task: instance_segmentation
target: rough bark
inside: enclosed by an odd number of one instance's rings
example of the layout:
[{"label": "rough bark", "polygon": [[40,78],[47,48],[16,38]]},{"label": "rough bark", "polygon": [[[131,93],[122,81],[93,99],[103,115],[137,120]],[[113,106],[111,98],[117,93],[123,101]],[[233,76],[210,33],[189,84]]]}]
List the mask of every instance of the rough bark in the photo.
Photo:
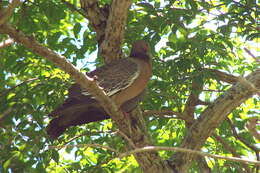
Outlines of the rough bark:
[{"label": "rough bark", "polygon": [[127,19],[128,10],[132,2],[131,0],[113,0],[111,5],[106,5],[101,8],[97,0],[81,0],[81,6],[84,10],[87,15],[90,22],[97,34],[97,39],[99,47],[99,51],[100,55],[104,58],[106,63],[110,62],[121,57],[122,55],[121,49],[121,45],[123,41],[124,36],[125,26]]},{"label": "rough bark", "polygon": [[[245,85],[239,82],[234,84],[230,89],[218,98],[210,105],[208,107],[201,115],[193,124],[188,130],[187,134],[184,139],[180,147],[191,149],[198,150],[203,146],[207,139],[212,133],[222,122],[228,116],[230,112],[257,92],[256,90],[252,90],[252,88]],[[188,153],[182,153],[178,152],[172,156],[171,161],[172,159],[171,165],[175,165],[179,172],[186,172],[191,164],[195,156]],[[258,69],[246,77],[247,81],[254,85],[255,88],[259,90],[260,88],[260,69]]]}]

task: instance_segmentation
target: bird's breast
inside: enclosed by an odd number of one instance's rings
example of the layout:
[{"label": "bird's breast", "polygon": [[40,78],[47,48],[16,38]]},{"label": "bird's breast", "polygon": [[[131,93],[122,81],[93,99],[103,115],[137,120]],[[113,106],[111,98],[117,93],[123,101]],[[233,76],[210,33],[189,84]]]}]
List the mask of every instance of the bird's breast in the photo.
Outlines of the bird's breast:
[{"label": "bird's breast", "polygon": [[123,90],[112,96],[112,98],[119,108],[123,103],[137,96],[145,89],[150,78],[152,73],[152,69],[151,64],[142,60],[138,59],[134,59],[134,62],[138,64],[138,75],[136,79],[126,88]]}]

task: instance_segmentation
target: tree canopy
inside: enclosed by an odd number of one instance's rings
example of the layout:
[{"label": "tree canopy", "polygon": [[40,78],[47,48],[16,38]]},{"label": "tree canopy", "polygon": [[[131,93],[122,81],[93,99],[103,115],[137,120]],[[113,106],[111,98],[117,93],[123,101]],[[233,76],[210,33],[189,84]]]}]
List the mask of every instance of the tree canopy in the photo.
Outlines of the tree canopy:
[{"label": "tree canopy", "polygon": [[[219,0],[215,1],[175,0],[132,0],[54,0],[50,1],[38,0],[11,1],[3,0],[0,3],[0,148],[0,172],[142,172],[237,172],[258,173],[260,166],[259,145],[260,137],[258,123],[260,111],[260,59],[257,53],[259,44],[260,28],[257,19],[259,8],[254,0]],[[94,81],[82,74],[117,58],[128,57],[132,42],[141,38],[150,44],[153,57],[153,72],[144,101],[129,116],[132,121],[122,121],[122,116]],[[75,82],[85,87],[102,102],[102,104],[111,115],[111,119],[70,128],[58,140],[52,141],[46,133],[46,127],[50,119],[47,115],[65,100],[70,85]],[[215,155],[226,157],[221,159],[213,157]]]}]

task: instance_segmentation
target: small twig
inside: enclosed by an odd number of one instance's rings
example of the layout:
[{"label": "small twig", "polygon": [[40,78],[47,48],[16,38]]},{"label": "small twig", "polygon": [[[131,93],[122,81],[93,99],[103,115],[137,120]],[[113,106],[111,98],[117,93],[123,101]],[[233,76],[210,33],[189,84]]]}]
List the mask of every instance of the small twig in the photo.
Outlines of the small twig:
[{"label": "small twig", "polygon": [[2,12],[0,12],[0,25],[1,25],[7,22],[7,21],[12,14],[14,9],[22,2],[19,0],[12,0],[12,1],[7,8],[3,9],[2,8]]},{"label": "small twig", "polygon": [[251,53],[251,51],[246,48],[244,48],[245,51],[254,59],[255,59],[256,62],[260,63],[260,59],[255,56]]},{"label": "small twig", "polygon": [[250,82],[244,78],[242,77],[238,77],[238,81],[244,86],[250,89],[250,90],[256,92],[260,97],[260,93],[258,89]]},{"label": "small twig", "polygon": [[78,144],[74,145],[68,144],[69,145],[55,146],[50,146],[47,148],[52,149],[58,149],[70,147],[74,147],[81,148],[83,147],[86,148],[84,147],[89,148],[87,147],[100,148],[105,149],[111,151],[115,153],[118,153],[118,151],[110,147],[98,144]]},{"label": "small twig", "polygon": [[87,18],[87,15],[82,11],[75,6],[69,2],[65,0],[60,0],[72,11],[76,11],[77,12],[84,17]]},{"label": "small twig", "polygon": [[194,113],[196,109],[196,106],[200,104],[199,96],[203,89],[203,81],[201,81],[202,83],[199,82],[194,79],[192,81],[191,90],[185,105],[184,108],[183,114],[187,117],[189,117],[189,121],[185,121],[186,126],[189,127],[192,125],[194,118]]},{"label": "small twig", "polygon": [[210,69],[204,68],[204,70],[212,73],[216,75],[219,80],[232,84],[236,83],[238,81],[238,77],[227,73],[225,72],[220,71],[215,69]]},{"label": "small twig", "polygon": [[243,159],[235,157],[226,157],[224,156],[211,154],[199,151],[183,148],[176,147],[172,147],[154,146],[145,146],[147,147],[139,148],[135,149],[118,155],[119,158],[121,158],[134,154],[142,152],[157,151],[163,150],[166,151],[172,151],[183,152],[198,155],[202,156],[207,157],[218,159],[222,159],[231,161],[243,163],[248,164],[260,165],[260,161],[256,161],[248,159]]},{"label": "small twig", "polygon": [[[241,156],[237,153],[236,149],[231,146],[220,136],[214,133],[213,136],[217,141],[221,143],[224,148],[229,151],[232,155],[236,157],[241,158]],[[243,167],[248,171],[246,172],[251,172],[249,167],[247,167],[249,166],[243,163],[243,165],[242,163]]]},{"label": "small twig", "polygon": [[246,123],[246,127],[251,134],[258,140],[260,141],[260,134],[257,130],[256,127],[258,123],[257,123],[260,119],[256,117],[255,117],[248,119],[248,122]]},{"label": "small twig", "polygon": [[84,136],[88,136],[104,133],[111,133],[109,134],[117,133],[117,130],[116,132],[114,131],[88,131],[90,132],[86,132],[82,134],[74,136],[74,137],[69,139],[69,140],[65,142],[65,145],[80,137]]},{"label": "small twig", "polygon": [[197,101],[197,105],[210,105],[211,103],[212,102],[203,101],[199,99]]},{"label": "small twig", "polygon": [[12,108],[8,107],[10,108],[6,108],[8,109],[6,110],[1,114],[0,115],[0,127],[3,127],[2,122],[7,115],[12,112]]},{"label": "small twig", "polygon": [[0,43],[0,48],[4,48],[9,46],[13,44],[14,42],[14,40],[10,38],[1,42]]},{"label": "small twig", "polygon": [[204,89],[201,91],[208,92],[225,92],[225,90],[216,90],[208,89]]},{"label": "small twig", "polygon": [[182,113],[169,110],[144,110],[143,113],[144,116],[153,115],[164,116],[171,115],[171,118],[173,114],[174,115],[177,117],[175,118],[182,119],[182,115],[183,117]]},{"label": "small twig", "polygon": [[126,139],[131,147],[136,148],[137,148],[133,142],[127,135],[122,132],[123,131],[118,130],[117,133],[121,135],[124,139]]},{"label": "small twig", "polygon": [[250,143],[246,140],[240,136],[238,134],[234,125],[230,119],[228,118],[226,119],[230,126],[233,136],[240,141],[249,148],[253,150],[254,151],[256,152],[254,153],[259,153],[259,149],[252,144]]},{"label": "small twig", "polygon": [[38,80],[38,78],[32,78],[27,80],[26,80],[14,86],[3,91],[1,91],[0,96],[1,97],[5,96],[7,94],[12,90],[13,90],[18,87],[26,83],[33,82],[31,81]]}]

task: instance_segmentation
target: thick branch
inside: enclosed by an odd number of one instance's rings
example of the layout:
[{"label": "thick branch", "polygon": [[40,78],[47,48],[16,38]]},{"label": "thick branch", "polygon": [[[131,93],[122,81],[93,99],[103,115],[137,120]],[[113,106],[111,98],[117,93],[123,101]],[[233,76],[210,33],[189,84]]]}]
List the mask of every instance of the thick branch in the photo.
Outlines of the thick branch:
[{"label": "thick branch", "polygon": [[121,49],[121,45],[123,41],[124,36],[125,26],[127,19],[128,10],[131,4],[131,0],[114,0],[110,6],[106,5],[102,8],[99,5],[97,0],[81,0],[81,6],[85,11],[90,22],[97,34],[97,39],[99,47],[99,52],[104,59],[107,64],[115,59],[119,59],[122,55]]},{"label": "thick branch", "polygon": [[91,26],[93,27],[96,32],[97,36],[97,41],[99,44],[100,45],[103,40],[105,36],[105,30],[109,13],[109,11],[107,7],[103,8],[100,8],[98,2],[98,0],[80,0],[81,6],[81,8],[85,11],[87,18],[90,22]]},{"label": "thick branch", "polygon": [[101,55],[104,57],[106,62],[110,62],[116,59],[118,59],[122,56],[121,49],[121,45],[123,41],[124,36],[125,26],[127,19],[128,10],[131,4],[131,0],[113,0],[111,6],[108,19],[107,24],[105,31],[105,38],[101,45],[100,50]]},{"label": "thick branch", "polygon": [[[131,115],[127,116],[127,119],[124,121],[129,121],[130,123],[129,129],[122,129],[124,133],[124,134],[128,135],[129,139],[133,141],[134,147],[129,148],[131,149],[136,148],[141,148],[146,146],[150,146],[152,143],[150,136],[147,131],[144,119],[141,111],[140,108],[138,108],[131,112]],[[173,169],[169,168],[169,167],[167,163],[163,161],[156,151],[153,151],[149,152],[145,152],[133,154],[138,162],[144,173],[171,173]]]},{"label": "thick branch", "polygon": [[235,75],[228,74],[228,73],[213,69],[205,69],[207,68],[203,69],[207,72],[209,72],[215,74],[217,78],[218,79],[225,82],[233,84],[237,82],[238,81],[238,77],[234,76]]},{"label": "thick branch", "polygon": [[[245,86],[239,82],[234,85],[221,96],[218,98],[210,105],[208,107],[190,128],[187,133],[180,147],[186,148],[193,149],[197,150],[201,148],[207,139],[212,133],[226,118],[232,110],[239,106],[242,103],[252,96],[257,91],[252,90],[252,88]],[[174,162],[173,163],[177,168],[181,172],[186,172],[190,165],[194,156],[188,154],[182,153],[176,153],[172,158]],[[260,89],[260,69],[257,69],[256,71],[247,76],[246,80],[252,84],[255,88]]]}]

